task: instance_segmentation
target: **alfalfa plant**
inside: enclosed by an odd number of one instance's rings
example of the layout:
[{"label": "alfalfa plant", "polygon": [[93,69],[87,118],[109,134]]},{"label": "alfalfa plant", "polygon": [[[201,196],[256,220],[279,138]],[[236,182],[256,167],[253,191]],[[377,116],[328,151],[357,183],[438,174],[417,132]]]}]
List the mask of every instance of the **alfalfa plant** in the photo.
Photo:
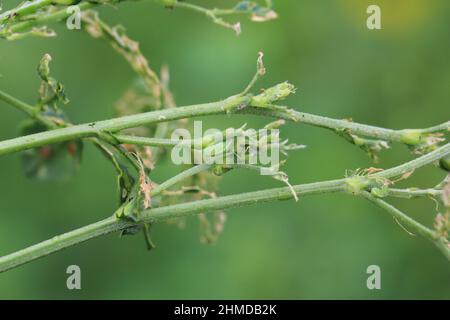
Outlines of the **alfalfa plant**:
[{"label": "alfalfa plant", "polygon": [[[450,121],[429,128],[394,130],[300,112],[280,104],[283,99],[295,92],[294,86],[286,82],[255,93],[254,87],[258,79],[265,74],[262,52],[258,56],[255,76],[244,90],[226,99],[210,103],[177,107],[169,87],[168,68],[162,67],[160,74],[152,69],[140,51],[138,43],[129,38],[122,27],[112,27],[100,19],[94,7],[109,4],[114,5],[127,0],[33,0],[0,14],[0,36],[4,41],[21,39],[28,36],[54,36],[55,32],[47,26],[53,22],[66,20],[73,10],[67,10],[69,6],[78,5],[82,27],[89,35],[106,41],[127,60],[139,79],[133,87],[126,91],[116,106],[117,118],[82,124],[71,123],[62,106],[68,102],[64,86],[50,74],[51,55],[46,54],[38,64],[38,72],[41,82],[37,104],[28,104],[0,90],[0,100],[26,114],[29,118],[22,126],[23,136],[0,142],[0,155],[21,151],[25,173],[28,177],[39,180],[53,180],[66,178],[74,174],[80,163],[84,143],[93,143],[117,172],[119,206],[113,215],[102,220],[23,249],[0,258],[0,273],[76,244],[110,233],[135,234],[142,231],[149,249],[154,246],[150,238],[151,230],[157,223],[197,215],[204,230],[203,237],[204,242],[213,242],[222,231],[225,220],[224,209],[287,199],[300,199],[306,195],[338,192],[364,198],[391,214],[397,222],[409,232],[420,235],[433,243],[450,260],[449,224],[450,218],[450,179],[444,175],[441,183],[427,189],[414,188],[400,189],[394,187],[398,181],[407,179],[419,168],[433,164],[448,173],[450,166],[450,143],[446,142]],[[366,152],[376,161],[381,150],[400,144],[407,146],[417,157],[413,160],[386,170],[371,168],[350,171],[341,179],[291,186],[287,174],[281,171],[279,165],[261,168],[261,164],[205,164],[191,165],[182,172],[159,184],[151,180],[152,171],[165,154],[160,151],[178,146],[180,141],[169,138],[174,129],[185,126],[187,119],[208,115],[231,115],[236,114],[271,117],[277,121],[267,124],[266,129],[280,128],[286,121],[329,129]],[[180,0],[163,0],[158,2],[169,8],[187,8],[204,14],[217,24],[232,29],[239,35],[241,24],[228,22],[223,16],[238,14],[248,15],[254,21],[266,21],[278,17],[270,0],[262,4],[243,0],[230,9],[208,9]],[[216,179],[230,170],[242,170],[265,169],[273,173],[269,176],[285,183],[285,187],[217,197]],[[437,203],[437,212],[432,226],[425,226],[390,204],[385,200],[394,197],[405,198],[428,197]],[[234,148],[209,136],[205,136],[199,141],[182,141],[188,143],[194,142],[191,152],[211,150],[224,156],[235,157]],[[272,141],[270,136],[264,136],[267,146],[276,143],[283,154],[304,146]],[[235,131],[243,135],[247,129],[241,126]],[[214,213],[214,219],[208,219],[205,213]],[[247,149],[244,158],[251,157],[251,150]]]}]

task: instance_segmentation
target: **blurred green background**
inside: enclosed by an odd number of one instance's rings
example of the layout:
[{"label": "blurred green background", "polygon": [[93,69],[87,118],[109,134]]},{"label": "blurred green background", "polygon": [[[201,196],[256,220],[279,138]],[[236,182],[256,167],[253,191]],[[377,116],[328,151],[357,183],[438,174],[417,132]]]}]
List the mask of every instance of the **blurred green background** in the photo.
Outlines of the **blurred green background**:
[{"label": "blurred green background", "polygon": [[[389,215],[363,200],[344,195],[323,195],[287,202],[230,210],[224,233],[215,245],[200,245],[197,219],[191,218],[183,231],[172,225],[160,224],[155,227],[153,238],[159,248],[148,254],[141,236],[121,238],[116,234],[93,240],[0,275],[0,298],[175,299],[348,299],[377,299],[450,298],[450,270],[448,261],[426,240],[408,235]],[[166,63],[170,66],[172,87],[179,105],[215,101],[241,91],[254,73],[256,53],[264,51],[268,73],[258,85],[264,87],[287,80],[298,86],[298,93],[286,102],[298,110],[392,128],[426,127],[449,119],[450,87],[450,3],[445,0],[366,1],[362,0],[280,0],[275,2],[280,19],[266,23],[252,23],[243,17],[232,17],[231,21],[241,20],[244,32],[237,38],[232,31],[217,26],[201,15],[181,9],[171,11],[148,1],[121,4],[119,10],[107,6],[100,10],[105,21],[126,25],[129,36],[141,42],[141,48],[155,69]],[[111,215],[117,206],[115,172],[92,147],[87,146],[79,175],[67,183],[37,183],[26,180],[22,175],[19,154],[0,157],[0,256]],[[44,52],[53,55],[52,74],[66,85],[71,104],[66,109],[73,121],[79,123],[111,117],[114,103],[135,78],[125,61],[104,42],[93,39],[81,31],[68,31],[60,24],[57,39],[28,39],[16,42],[0,41],[0,89],[29,102],[36,101],[39,82],[35,69]],[[368,156],[332,133],[318,128],[288,124],[281,133],[293,142],[307,144],[308,148],[291,155],[285,169],[294,184],[342,177],[347,170],[372,166]],[[265,177],[245,172],[230,172],[221,182],[221,195],[282,185]],[[430,225],[436,212],[431,200],[391,201],[419,220]],[[0,139],[16,137],[18,123],[25,117],[17,111],[0,102]],[[408,182],[409,186],[433,186],[443,178],[443,172],[431,167],[418,171]],[[407,148],[396,144],[394,149],[382,152],[380,167],[387,168],[412,158]],[[219,116],[206,119],[209,126],[223,128],[248,122],[253,126],[265,124],[267,120]],[[371,31],[366,28],[366,9],[369,4],[379,4],[382,10],[382,30]],[[82,291],[66,290],[66,267],[72,264],[80,265],[82,272]],[[381,266],[382,290],[368,291],[366,268],[373,264]],[[180,169],[163,161],[154,172],[153,179],[161,183]],[[231,6],[235,1],[196,1],[207,6]],[[3,5],[8,10],[20,1],[6,0]]]}]

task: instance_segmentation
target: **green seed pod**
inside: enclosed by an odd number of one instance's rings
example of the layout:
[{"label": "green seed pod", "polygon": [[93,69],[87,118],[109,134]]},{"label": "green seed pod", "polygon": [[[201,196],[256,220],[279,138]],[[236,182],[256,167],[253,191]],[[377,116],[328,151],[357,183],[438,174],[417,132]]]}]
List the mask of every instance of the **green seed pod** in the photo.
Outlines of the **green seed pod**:
[{"label": "green seed pod", "polygon": [[439,166],[444,170],[450,172],[450,155],[448,155],[445,157],[440,159]]}]

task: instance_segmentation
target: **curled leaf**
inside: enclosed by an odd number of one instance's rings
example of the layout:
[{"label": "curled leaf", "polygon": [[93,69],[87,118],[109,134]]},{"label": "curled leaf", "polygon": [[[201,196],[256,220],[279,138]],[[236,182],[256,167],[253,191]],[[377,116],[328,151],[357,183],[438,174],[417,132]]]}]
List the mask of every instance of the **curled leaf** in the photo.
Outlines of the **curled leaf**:
[{"label": "curled leaf", "polygon": [[67,104],[69,101],[66,95],[65,90],[63,84],[54,78],[50,76],[50,62],[53,60],[49,54],[45,54],[41,60],[38,66],[38,74],[42,80],[41,85],[39,89],[39,100],[38,105],[41,111],[46,111],[46,109],[50,108],[57,112],[59,103]]}]

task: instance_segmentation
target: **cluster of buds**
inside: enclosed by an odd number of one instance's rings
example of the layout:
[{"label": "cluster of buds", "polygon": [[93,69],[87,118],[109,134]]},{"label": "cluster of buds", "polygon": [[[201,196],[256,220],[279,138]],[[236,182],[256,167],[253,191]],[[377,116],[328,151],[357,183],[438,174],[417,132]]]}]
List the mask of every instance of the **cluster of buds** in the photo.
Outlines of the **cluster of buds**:
[{"label": "cluster of buds", "polygon": [[358,195],[365,191],[369,191],[373,195],[377,197],[383,197],[387,196],[389,191],[388,187],[393,183],[391,180],[385,178],[377,177],[373,176],[373,174],[381,170],[376,168],[370,168],[366,169],[358,170],[348,173],[345,181],[348,192],[354,195]]},{"label": "cluster of buds", "polygon": [[227,171],[226,168],[233,167],[233,165],[248,165],[270,167],[278,166],[280,162],[280,154],[287,155],[289,151],[300,149],[305,147],[303,145],[289,144],[287,140],[281,141],[278,128],[285,121],[276,121],[259,130],[247,129],[245,125],[237,129],[233,128],[229,128],[223,131],[209,128],[203,137],[202,131],[201,122],[195,120],[194,125],[194,139],[192,139],[189,131],[185,129],[178,129],[173,132],[172,139],[180,142],[172,149],[172,161],[176,164],[208,164],[216,166],[214,172],[219,175]]}]

